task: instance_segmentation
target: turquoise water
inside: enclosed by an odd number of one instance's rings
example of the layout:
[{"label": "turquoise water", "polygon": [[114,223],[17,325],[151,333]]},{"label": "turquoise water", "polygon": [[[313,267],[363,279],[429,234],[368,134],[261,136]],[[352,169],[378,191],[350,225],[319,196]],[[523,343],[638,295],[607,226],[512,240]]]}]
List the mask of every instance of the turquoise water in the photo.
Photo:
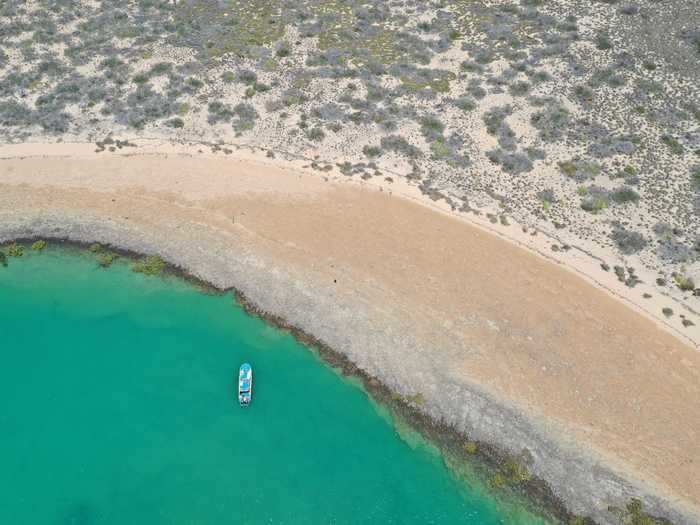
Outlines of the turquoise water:
[{"label": "turquoise water", "polygon": [[[89,254],[51,249],[40,254],[30,252],[0,271],[0,524],[9,525],[361,524],[540,523],[523,509],[492,498],[478,484],[452,474],[438,452],[412,432],[399,431],[386,411],[375,405],[355,382],[344,378],[290,336],[241,311],[230,295],[209,295],[178,279],[149,277],[131,272],[126,262],[101,270]],[[239,409],[235,396],[237,366],[247,359],[255,370],[255,395],[250,409]]]}]

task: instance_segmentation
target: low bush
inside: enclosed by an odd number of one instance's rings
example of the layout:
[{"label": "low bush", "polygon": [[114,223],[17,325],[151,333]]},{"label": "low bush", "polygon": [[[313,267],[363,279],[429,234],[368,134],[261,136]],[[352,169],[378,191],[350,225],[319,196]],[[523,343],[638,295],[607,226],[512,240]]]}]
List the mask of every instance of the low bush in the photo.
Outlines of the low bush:
[{"label": "low bush", "polygon": [[410,158],[416,158],[422,155],[419,149],[411,144],[403,137],[396,135],[385,137],[383,137],[380,142],[381,148],[399,154],[404,155]]},{"label": "low bush", "polygon": [[215,124],[221,122],[228,122],[233,118],[234,114],[233,108],[230,106],[219,101],[215,101],[208,104],[208,116],[207,120],[209,124]]},{"label": "low bush", "polygon": [[495,107],[484,113],[483,118],[484,123],[489,134],[495,135],[504,124],[507,117],[512,114],[512,106],[502,106],[500,107]]},{"label": "low bush", "polygon": [[513,96],[523,96],[529,93],[531,89],[531,85],[527,82],[523,81],[517,81],[509,86],[509,93]]},{"label": "low bush", "polygon": [[509,458],[502,463],[498,471],[491,479],[489,483],[492,488],[499,488],[508,485],[516,484],[530,480],[532,476],[526,466],[513,458]]},{"label": "low bush", "polygon": [[637,203],[640,198],[639,194],[631,188],[627,187],[623,187],[616,190],[612,192],[611,197],[613,201],[619,204],[630,203]]},{"label": "low bush", "polygon": [[319,127],[314,127],[307,132],[307,137],[311,140],[316,142],[320,142],[324,140],[325,136],[325,134],[321,128]]},{"label": "low bush", "polygon": [[164,122],[167,127],[178,129],[179,128],[183,128],[185,123],[184,123],[183,119],[179,118],[174,118]]},{"label": "low bush", "polygon": [[476,108],[476,104],[471,98],[467,97],[460,97],[454,101],[455,106],[465,112],[472,111]]},{"label": "low bush", "polygon": [[679,155],[683,154],[684,149],[681,143],[675,138],[669,135],[663,135],[661,138],[662,142],[668,147],[673,154]]},{"label": "low bush", "polygon": [[7,251],[7,255],[11,257],[20,257],[24,255],[24,248],[23,246],[16,243],[13,243],[8,246]]},{"label": "low bush", "polygon": [[518,174],[529,172],[533,169],[533,164],[529,157],[522,153],[505,151],[501,149],[487,151],[487,157],[491,162],[500,166],[505,172],[517,175]]},{"label": "low bush", "polygon": [[245,131],[252,129],[255,124],[255,122],[259,115],[252,105],[245,103],[239,103],[232,109],[235,116],[232,123],[233,127],[237,134],[240,134]]},{"label": "low bush", "polygon": [[552,142],[561,139],[568,126],[570,119],[570,115],[568,110],[556,100],[550,100],[544,109],[532,115],[531,119],[531,123],[539,132],[540,138],[546,142]]},{"label": "low bush", "polygon": [[406,401],[410,403],[412,403],[416,405],[421,406],[425,404],[425,399],[424,395],[420,392],[418,392],[414,394],[406,397]]},{"label": "low bush", "polygon": [[[97,261],[100,267],[105,268],[111,266],[118,256],[115,254],[107,252],[103,252],[105,253],[100,253],[97,257]],[[133,270],[136,271],[138,270]]]},{"label": "low bush", "polygon": [[573,158],[572,160],[562,161],[558,165],[562,173],[578,182],[582,182],[594,178],[599,175],[601,171],[601,167],[596,163]]},{"label": "low bush", "polygon": [[166,263],[159,255],[151,255],[135,263],[132,267],[133,272],[142,273],[148,275],[158,275],[162,273],[166,267]]},{"label": "low bush", "polygon": [[434,116],[426,116],[420,119],[421,131],[426,140],[434,140],[442,136],[442,134],[445,128],[444,124],[440,120]]},{"label": "low bush", "polygon": [[474,441],[466,441],[463,446],[464,449],[467,454],[474,455],[478,450],[478,443]]},{"label": "low bush", "polygon": [[46,248],[47,244],[48,243],[44,240],[38,240],[31,244],[31,249],[35,251],[40,251]]},{"label": "low bush", "polygon": [[381,156],[382,152],[381,148],[380,147],[372,146],[367,146],[367,145],[363,147],[363,153],[368,157],[372,158]]},{"label": "low bush", "polygon": [[693,291],[695,288],[695,284],[692,278],[684,276],[680,274],[675,274],[673,277],[679,289],[683,291]]},{"label": "low bush", "polygon": [[608,34],[604,32],[600,32],[596,35],[595,40],[596,48],[600,50],[610,50],[613,46],[612,42]]},{"label": "low bush", "polygon": [[691,173],[690,176],[692,185],[698,190],[700,190],[700,165],[697,165],[691,169]]},{"label": "low bush", "polygon": [[628,230],[618,224],[612,232],[611,237],[622,253],[626,255],[630,255],[638,252],[647,246],[648,243],[644,236],[640,233]]}]

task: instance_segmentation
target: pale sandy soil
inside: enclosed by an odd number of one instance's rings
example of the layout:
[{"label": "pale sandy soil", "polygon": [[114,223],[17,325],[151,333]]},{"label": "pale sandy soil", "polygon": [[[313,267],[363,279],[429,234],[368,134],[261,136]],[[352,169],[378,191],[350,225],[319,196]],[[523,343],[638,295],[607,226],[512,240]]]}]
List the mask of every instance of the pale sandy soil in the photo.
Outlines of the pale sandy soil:
[{"label": "pale sandy soil", "polygon": [[[275,162],[246,153],[182,155],[175,147],[158,146],[159,154],[143,154],[144,149],[95,154],[93,145],[0,146],[0,239],[19,224],[31,229],[33,221],[56,217],[82,217],[138,232],[158,248],[160,236],[187,239],[189,250],[226,261],[230,249],[239,253],[242,261],[272,275],[290,274],[289,284],[306,296],[308,311],[315,312],[316,334],[404,394],[415,393],[417,384],[426,398],[425,409],[466,428],[473,419],[445,413],[440,385],[431,380],[432,370],[410,369],[413,363],[435,362],[449,386],[477,388],[521,413],[563,447],[597,459],[592,461],[627,479],[644,494],[657,494],[685,516],[700,514],[700,407],[700,357],[697,328],[685,329],[653,319],[645,310],[658,312],[665,298],[654,297],[654,308],[632,304],[611,279],[606,290],[591,277],[595,263],[576,254],[560,254],[560,261],[547,259],[529,248],[543,252],[550,241],[511,227],[494,233],[417,201],[419,197],[401,184],[379,186],[342,183],[333,172],[325,177],[310,170],[278,168]],[[567,477],[537,465],[553,460],[535,455],[533,471],[555,483]],[[594,514],[600,519],[608,503],[621,503],[601,486]],[[338,305],[337,312],[319,307],[321,294]],[[393,337],[394,347],[371,347],[381,337]],[[477,425],[468,430],[478,437],[487,435]],[[351,333],[360,326],[368,326],[368,335]],[[239,286],[235,278],[214,284]],[[573,501],[564,487],[557,495]]]}]

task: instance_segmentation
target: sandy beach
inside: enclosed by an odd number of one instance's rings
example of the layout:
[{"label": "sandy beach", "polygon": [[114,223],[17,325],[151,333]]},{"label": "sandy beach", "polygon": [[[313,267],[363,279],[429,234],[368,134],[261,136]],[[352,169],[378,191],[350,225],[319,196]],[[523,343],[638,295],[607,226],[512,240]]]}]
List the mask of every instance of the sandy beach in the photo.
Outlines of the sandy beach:
[{"label": "sandy beach", "polygon": [[[236,288],[261,309],[288,321],[346,356],[359,367],[404,396],[422,395],[421,410],[474,438],[526,459],[531,472],[548,483],[573,512],[589,515],[601,523],[614,523],[608,505],[624,506],[630,497],[642,497],[648,511],[680,523],[694,523],[700,514],[700,481],[696,473],[700,447],[700,354],[697,349],[698,331],[681,332],[609,287],[594,283],[591,260],[565,263],[538,254],[533,236],[520,231],[496,235],[419,199],[406,185],[348,184],[333,173],[322,174],[243,150],[229,155],[161,145],[97,153],[92,144],[31,144],[0,147],[0,240],[36,236],[103,242],[143,253],[155,253],[220,288]],[[542,253],[548,241],[538,237]]]}]

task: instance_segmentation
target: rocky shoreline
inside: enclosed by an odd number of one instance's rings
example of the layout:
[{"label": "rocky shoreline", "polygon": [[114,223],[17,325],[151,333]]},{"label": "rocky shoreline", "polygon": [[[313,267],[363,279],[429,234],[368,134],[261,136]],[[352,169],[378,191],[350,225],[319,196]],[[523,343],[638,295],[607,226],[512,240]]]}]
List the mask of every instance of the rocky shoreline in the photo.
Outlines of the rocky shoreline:
[{"label": "rocky shoreline", "polygon": [[[406,335],[371,334],[375,344],[347,344],[346,337],[376,331],[365,318],[345,326],[321,327],[328,319],[319,318],[319,312],[327,308],[333,299],[313,292],[310,282],[305,294],[300,292],[301,287],[278,268],[270,268],[249,254],[236,253],[236,248],[208,245],[200,235],[197,250],[192,249],[193,238],[175,234],[167,236],[95,216],[40,212],[32,216],[15,216],[5,209],[0,215],[0,243],[15,239],[42,238],[59,239],[82,244],[100,241],[133,256],[140,253],[158,253],[183,275],[218,289],[236,289],[242,305],[249,311],[291,331],[301,340],[317,349],[324,359],[344,372],[361,377],[368,391],[379,400],[388,404],[428,437],[453,452],[464,454],[463,443],[470,438],[479,443],[479,453],[491,466],[501,464],[513,455],[513,450],[522,450],[533,479],[520,485],[550,513],[565,522],[583,514],[597,524],[618,523],[616,516],[606,509],[613,504],[623,507],[632,497],[640,497],[644,502],[645,513],[666,518],[676,525],[696,523],[692,514],[649,492],[637,483],[627,481],[616,471],[573,446],[566,448],[535,426],[519,412],[476,388],[470,388],[434,371],[431,380],[440,386],[438,396],[421,403],[408,401],[407,392],[420,392],[424,385],[412,374],[393,366],[386,352],[382,363],[376,356],[377,341],[382,340],[384,350],[412,343]],[[394,392],[402,392],[402,398],[393,397]],[[375,350],[374,356],[368,356],[370,348]],[[370,331],[355,331],[362,326]],[[338,305],[344,311],[349,305]],[[305,310],[309,315],[297,315]]]}]

